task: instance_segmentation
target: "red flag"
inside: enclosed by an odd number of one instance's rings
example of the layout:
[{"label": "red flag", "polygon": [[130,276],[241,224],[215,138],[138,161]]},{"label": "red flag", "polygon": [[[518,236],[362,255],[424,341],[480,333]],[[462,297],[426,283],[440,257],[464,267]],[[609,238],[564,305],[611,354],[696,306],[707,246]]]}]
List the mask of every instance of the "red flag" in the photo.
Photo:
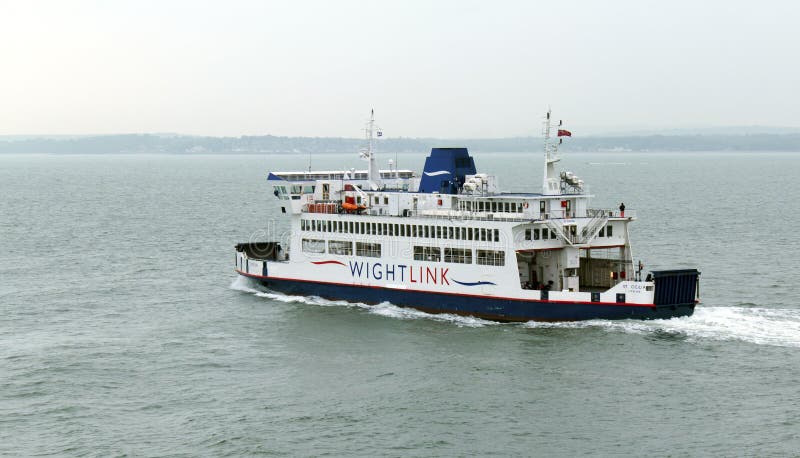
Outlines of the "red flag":
[{"label": "red flag", "polygon": [[572,133],[570,131],[562,129],[558,129],[557,137],[567,136],[571,137],[572,135]]}]

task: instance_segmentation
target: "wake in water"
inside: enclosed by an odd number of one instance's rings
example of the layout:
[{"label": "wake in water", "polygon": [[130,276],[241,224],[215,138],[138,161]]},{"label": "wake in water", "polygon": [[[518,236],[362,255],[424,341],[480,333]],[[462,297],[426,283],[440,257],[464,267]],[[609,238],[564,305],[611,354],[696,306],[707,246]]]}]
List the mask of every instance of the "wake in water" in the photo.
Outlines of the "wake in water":
[{"label": "wake in water", "polygon": [[388,302],[384,302],[374,305],[353,302],[329,300],[315,296],[293,296],[268,290],[261,285],[253,282],[245,277],[240,276],[231,283],[230,288],[239,291],[251,293],[257,296],[286,303],[300,303],[321,306],[336,306],[362,309],[370,313],[391,318],[404,319],[428,319],[436,321],[447,322],[466,327],[480,327],[501,324],[496,322],[484,320],[473,317],[450,314],[432,314],[409,308],[399,307]]},{"label": "wake in water", "polygon": [[[707,307],[699,306],[691,317],[644,321],[634,320],[595,320],[557,323],[529,322],[521,326],[528,328],[562,328],[567,329],[598,328],[614,332],[641,334],[670,333],[684,336],[690,340],[735,340],[757,344],[790,347],[800,347],[800,310],[738,307]],[[480,327],[501,324],[496,322],[450,314],[431,314],[413,309],[399,307],[386,302],[375,305],[328,300],[317,297],[292,296],[270,291],[244,277],[239,277],[230,285],[231,289],[250,293],[273,300],[288,303],[300,303],[322,306],[338,306],[359,308],[373,314],[400,319],[427,319],[453,323],[459,326]]]},{"label": "wake in water", "polygon": [[524,326],[534,328],[601,328],[613,331],[642,334],[652,334],[662,332],[684,335],[691,340],[736,340],[758,344],[791,347],[800,347],[800,310],[735,307],[701,307],[696,308],[694,316],[661,320],[641,321],[627,320],[623,321],[595,320],[565,323],[545,323],[529,322]]}]

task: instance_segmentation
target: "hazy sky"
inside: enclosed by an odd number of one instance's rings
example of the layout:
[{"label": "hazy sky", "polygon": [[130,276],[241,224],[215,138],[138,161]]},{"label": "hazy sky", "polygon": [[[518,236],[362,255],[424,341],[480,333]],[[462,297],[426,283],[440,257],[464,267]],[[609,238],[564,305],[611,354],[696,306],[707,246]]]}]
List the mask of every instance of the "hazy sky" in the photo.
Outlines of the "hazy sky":
[{"label": "hazy sky", "polygon": [[0,134],[70,134],[158,132],[211,135],[247,135],[358,136],[372,106],[387,136],[494,137],[539,134],[541,114],[548,104],[579,134],[642,128],[743,125],[800,126],[800,2],[792,1],[493,1],[165,1],[0,1]]}]

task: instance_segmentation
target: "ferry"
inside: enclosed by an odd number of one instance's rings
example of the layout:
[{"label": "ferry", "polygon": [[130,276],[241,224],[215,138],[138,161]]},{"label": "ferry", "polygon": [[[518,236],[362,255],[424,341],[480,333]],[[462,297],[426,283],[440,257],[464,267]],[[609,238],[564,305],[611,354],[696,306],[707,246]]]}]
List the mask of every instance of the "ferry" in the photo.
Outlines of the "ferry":
[{"label": "ferry", "polygon": [[618,209],[592,208],[586,183],[570,171],[558,171],[559,145],[572,134],[560,122],[556,126],[549,110],[543,120],[544,160],[542,186],[530,185],[531,192],[502,192],[496,176],[478,172],[475,161],[466,148],[432,148],[420,176],[411,170],[378,168],[376,143],[382,132],[376,129],[374,111],[365,127],[365,146],[359,154],[368,162],[367,170],[268,172],[267,179],[291,230],[288,239],[236,244],[235,271],[277,292],[370,304],[386,302],[431,313],[449,313],[499,321],[568,321],[598,319],[664,319],[692,315],[699,298],[699,274],[695,269],[645,271],[641,261],[634,266],[628,226],[637,219],[635,212],[621,204]]}]

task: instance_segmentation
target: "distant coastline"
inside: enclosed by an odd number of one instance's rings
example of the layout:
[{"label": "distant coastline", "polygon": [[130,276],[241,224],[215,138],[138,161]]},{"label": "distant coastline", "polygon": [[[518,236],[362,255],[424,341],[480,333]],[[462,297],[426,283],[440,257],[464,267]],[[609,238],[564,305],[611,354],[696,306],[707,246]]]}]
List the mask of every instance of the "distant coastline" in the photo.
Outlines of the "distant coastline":
[{"label": "distant coastline", "polygon": [[[29,153],[50,154],[218,154],[223,153],[244,154],[339,153],[356,151],[364,144],[363,139],[327,137],[285,137],[268,135],[260,136],[222,137],[189,136],[165,134],[125,134],[89,136],[0,136],[0,154],[25,154]],[[564,151],[591,152],[704,151],[755,151],[800,152],[800,133],[776,134],[775,133],[734,135],[726,134],[642,135],[572,137],[564,145]],[[380,140],[380,150],[395,153],[423,153],[435,146],[465,146],[476,152],[518,152],[539,150],[541,139],[533,137],[514,137],[490,139],[387,138]]]}]

